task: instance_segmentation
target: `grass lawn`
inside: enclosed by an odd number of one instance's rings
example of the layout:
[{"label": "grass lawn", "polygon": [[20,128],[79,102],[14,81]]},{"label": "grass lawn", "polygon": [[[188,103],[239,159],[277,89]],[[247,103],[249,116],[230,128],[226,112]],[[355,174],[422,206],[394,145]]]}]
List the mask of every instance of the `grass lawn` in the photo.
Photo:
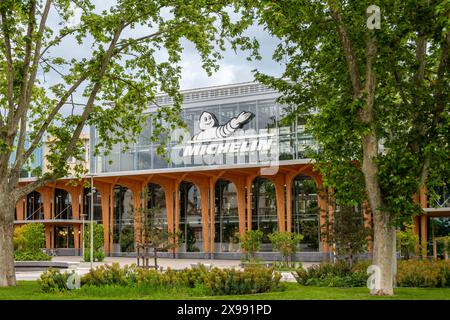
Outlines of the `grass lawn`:
[{"label": "grass lawn", "polygon": [[292,283],[288,283],[285,291],[251,295],[229,296],[203,296],[180,292],[179,290],[170,292],[171,291],[160,292],[140,290],[133,288],[116,287],[114,288],[91,288],[61,293],[42,293],[36,281],[19,281],[18,287],[8,288],[0,288],[0,299],[14,299],[25,300],[29,299],[44,300],[62,300],[81,299],[85,300],[100,299],[181,299],[185,300],[190,299],[242,299],[293,300],[306,300],[311,299],[324,300],[328,299],[341,300],[390,299],[396,300],[403,299],[450,300],[450,288],[443,289],[437,288],[400,288],[396,289],[396,295],[392,297],[373,297],[368,294],[368,289],[364,288],[337,288],[315,287],[307,287]]}]

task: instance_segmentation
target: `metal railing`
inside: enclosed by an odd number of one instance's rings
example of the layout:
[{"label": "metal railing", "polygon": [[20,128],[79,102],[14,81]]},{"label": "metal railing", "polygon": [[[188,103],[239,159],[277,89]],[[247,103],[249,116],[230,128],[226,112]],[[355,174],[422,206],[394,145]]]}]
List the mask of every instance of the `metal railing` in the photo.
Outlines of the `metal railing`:
[{"label": "metal railing", "polygon": [[53,219],[54,220],[58,219],[59,215],[60,216],[66,211],[70,208],[71,208],[71,205],[67,205],[61,212],[56,215]]},{"label": "metal railing", "polygon": [[40,206],[33,212],[28,216],[27,216],[25,220],[36,220],[32,218],[34,217],[34,216],[37,212],[42,213],[43,205]]}]

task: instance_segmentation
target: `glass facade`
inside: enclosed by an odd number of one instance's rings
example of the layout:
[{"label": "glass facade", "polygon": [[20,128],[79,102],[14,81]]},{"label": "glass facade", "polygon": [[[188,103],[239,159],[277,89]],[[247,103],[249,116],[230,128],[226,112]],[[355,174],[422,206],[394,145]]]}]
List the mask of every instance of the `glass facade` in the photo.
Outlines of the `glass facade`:
[{"label": "glass facade", "polygon": [[153,225],[160,227],[167,231],[168,229],[166,202],[164,189],[157,184],[151,183],[147,185],[148,196],[148,200],[147,207],[150,209],[155,209],[153,217],[156,221]]},{"label": "glass facade", "polygon": [[269,234],[278,231],[278,223],[277,208],[275,187],[272,181],[264,178],[257,177],[254,181],[252,187],[252,230],[260,230],[263,232],[263,236],[261,248],[261,251],[272,251],[272,246],[268,237]]},{"label": "glass facade", "polygon": [[[428,217],[428,237],[427,241],[428,245],[428,255],[433,255],[433,251],[434,241],[435,238],[439,238],[446,237],[450,235],[450,217]],[[444,258],[444,245],[445,247],[444,241],[436,241],[436,250],[438,258]]]},{"label": "glass facade", "polygon": [[27,195],[27,199],[26,214],[25,220],[43,220],[44,218],[43,200],[41,195],[38,191],[33,191]]},{"label": "glass facade", "polygon": [[133,197],[133,193],[126,187],[116,185],[114,188],[114,209],[113,232],[113,253],[115,254],[135,252],[135,235],[134,220]]},{"label": "glass facade", "polygon": [[74,248],[74,230],[73,226],[55,226],[54,229],[54,248]]},{"label": "glass facade", "polygon": [[215,226],[214,228],[215,252],[240,252],[239,235],[239,221],[237,199],[237,192],[236,187],[233,182],[219,179],[216,184],[215,189]]},{"label": "glass facade", "polygon": [[443,208],[446,207],[450,207],[450,183],[447,184],[447,185],[440,187],[435,188],[435,191],[438,196],[439,194],[439,199],[437,199],[434,203],[430,203],[430,206],[439,207]]},{"label": "glass facade", "polygon": [[66,220],[68,219],[72,219],[72,198],[70,194],[70,193],[65,190],[56,188],[55,190],[54,201],[54,219],[62,219]]},{"label": "glass facade", "polygon": [[200,195],[198,187],[191,183],[183,181],[180,185],[180,217],[179,230],[181,231],[183,240],[180,248],[180,252],[203,252],[202,221]]},{"label": "glass facade", "polygon": [[[101,193],[97,191],[94,191],[93,208],[94,215],[93,216],[93,220],[101,224],[103,221],[102,213],[101,198]],[[84,196],[83,197],[83,201],[84,211],[87,216],[85,218],[90,221],[90,210],[91,206],[90,193],[90,188],[84,188],[83,192]]]},{"label": "glass facade", "polygon": [[[219,125],[224,125],[244,111],[253,113],[253,117],[237,131],[241,137],[235,139],[237,134],[223,140],[231,142],[248,143],[249,146],[255,139],[255,135],[262,137],[272,137],[272,146],[269,151],[251,151],[227,152],[206,157],[195,155],[187,156],[184,152],[189,143],[178,144],[173,141],[168,144],[166,154],[167,160],[156,153],[159,143],[150,143],[152,131],[151,119],[148,120],[135,144],[130,146],[128,150],[123,152],[125,146],[120,144],[115,145],[108,156],[99,155],[91,161],[92,170],[99,173],[142,170],[163,169],[169,168],[220,165],[257,164],[264,161],[301,159],[305,157],[305,146],[312,145],[312,137],[304,132],[304,123],[300,119],[293,124],[284,124],[288,122],[282,120],[286,112],[286,108],[276,103],[275,98],[258,100],[253,97],[253,100],[222,104],[215,104],[211,101],[207,104],[200,107],[186,107],[182,112],[181,116],[189,131],[189,138],[202,131],[200,127],[200,115],[205,111],[214,115],[217,119]],[[97,136],[95,129],[91,128],[92,145],[96,144]],[[254,138],[243,138],[243,134]],[[162,141],[167,137],[161,137]]]},{"label": "glass facade", "polygon": [[315,181],[311,177],[305,176],[298,176],[293,180],[292,191],[292,231],[303,235],[304,237],[300,244],[300,252],[311,252],[319,250],[320,232],[320,227],[319,218],[320,210],[318,204],[318,195]]}]

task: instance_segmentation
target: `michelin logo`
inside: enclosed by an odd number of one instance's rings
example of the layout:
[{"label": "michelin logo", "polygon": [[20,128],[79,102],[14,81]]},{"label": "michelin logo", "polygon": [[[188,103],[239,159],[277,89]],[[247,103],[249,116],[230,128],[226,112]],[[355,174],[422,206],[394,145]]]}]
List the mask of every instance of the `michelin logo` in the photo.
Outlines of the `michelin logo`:
[{"label": "michelin logo", "polygon": [[[215,155],[227,153],[239,153],[261,151],[266,151],[270,150],[273,142],[270,134],[265,137],[241,135],[235,135],[235,133],[254,118],[254,114],[246,111],[241,112],[237,117],[234,117],[224,124],[220,126],[217,118],[214,114],[205,111],[200,115],[199,122],[199,127],[201,131],[192,137],[191,141],[188,141],[188,145],[183,149],[183,157],[210,155]],[[233,140],[233,135],[238,139],[247,139],[244,141],[228,141],[217,143],[214,141],[221,140],[228,140],[229,136]],[[201,142],[209,142],[209,144],[204,144]]]},{"label": "michelin logo", "polygon": [[201,132],[192,137],[193,141],[209,140],[214,139],[226,138],[234,134],[237,130],[241,128],[253,118],[254,114],[250,112],[245,111],[241,112],[238,116],[231,119],[224,125],[219,125],[217,118],[214,114],[204,111],[200,116],[199,123],[199,127]]}]

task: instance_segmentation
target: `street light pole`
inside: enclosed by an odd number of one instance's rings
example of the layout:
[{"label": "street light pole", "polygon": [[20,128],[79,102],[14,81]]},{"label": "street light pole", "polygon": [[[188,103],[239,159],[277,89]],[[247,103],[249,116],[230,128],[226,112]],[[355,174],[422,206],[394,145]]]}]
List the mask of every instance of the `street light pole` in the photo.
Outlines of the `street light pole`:
[{"label": "street light pole", "polygon": [[91,177],[90,184],[90,267],[92,270],[93,266],[94,257],[93,254],[94,252],[93,247],[94,243],[93,226],[94,219],[93,221],[93,213],[94,202],[93,198],[94,194],[93,179],[94,175],[90,173],[90,179]]}]

